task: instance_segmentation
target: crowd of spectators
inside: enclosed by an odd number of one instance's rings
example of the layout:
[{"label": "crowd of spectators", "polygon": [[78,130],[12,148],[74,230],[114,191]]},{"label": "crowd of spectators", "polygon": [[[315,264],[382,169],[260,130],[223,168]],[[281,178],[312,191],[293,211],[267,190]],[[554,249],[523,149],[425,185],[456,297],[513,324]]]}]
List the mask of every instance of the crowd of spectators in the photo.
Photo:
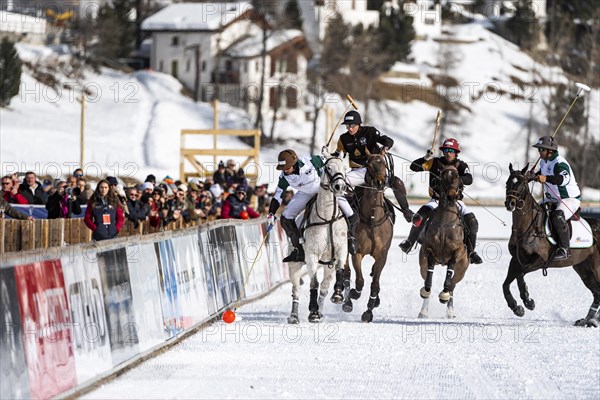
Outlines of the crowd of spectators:
[{"label": "crowd of spectators", "polygon": [[[174,180],[168,176],[159,181],[151,173],[142,183],[124,183],[111,175],[97,182],[85,176],[83,171],[80,167],[65,179],[44,180],[40,182],[34,171],[28,171],[24,175],[16,173],[2,177],[1,206],[2,213],[14,204],[23,205],[27,204],[44,205],[48,213],[48,218],[69,218],[82,213],[81,206],[87,206],[86,225],[96,233],[101,215],[94,215],[94,207],[100,207],[99,199],[109,198],[112,203],[113,193],[116,202],[113,207],[121,209],[124,219],[131,221],[136,229],[140,222],[147,222],[153,227],[158,229],[178,220],[202,222],[222,218],[236,218],[241,219],[256,218],[267,214],[272,195],[268,193],[268,185],[264,184],[255,187],[251,186],[242,167],[238,168],[236,162],[231,159],[226,162],[221,161],[213,175],[203,180],[196,179],[185,182]],[[102,181],[109,185],[109,192],[100,196],[99,186]],[[111,231],[96,235],[97,239],[110,238],[115,232]],[[31,219],[28,215],[16,216],[14,208],[9,215],[14,218]],[[289,202],[294,193],[290,192],[284,196],[283,205]],[[118,212],[110,223],[117,223]]]}]

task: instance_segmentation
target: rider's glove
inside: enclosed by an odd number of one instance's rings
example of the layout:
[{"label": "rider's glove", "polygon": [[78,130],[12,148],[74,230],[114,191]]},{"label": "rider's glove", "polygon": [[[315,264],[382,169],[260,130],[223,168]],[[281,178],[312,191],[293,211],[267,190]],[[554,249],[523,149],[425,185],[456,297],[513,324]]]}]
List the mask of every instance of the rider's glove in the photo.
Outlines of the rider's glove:
[{"label": "rider's glove", "polygon": [[269,225],[274,225],[275,221],[276,221],[277,217],[271,213],[269,215],[268,213],[267,221]]},{"label": "rider's glove", "polygon": [[432,150],[430,149],[428,149],[425,156],[424,157],[425,160],[428,161],[434,158],[434,154]]}]

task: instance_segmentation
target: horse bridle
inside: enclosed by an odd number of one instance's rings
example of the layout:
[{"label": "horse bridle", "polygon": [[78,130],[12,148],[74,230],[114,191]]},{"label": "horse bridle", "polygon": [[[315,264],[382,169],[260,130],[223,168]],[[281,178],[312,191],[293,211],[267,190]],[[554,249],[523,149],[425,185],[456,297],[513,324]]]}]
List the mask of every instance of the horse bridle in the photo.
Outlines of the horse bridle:
[{"label": "horse bridle", "polygon": [[323,182],[320,183],[321,187],[329,191],[333,192],[332,187],[332,186],[336,181],[341,180],[346,186],[346,182],[344,174],[340,172],[336,172],[334,175],[330,174],[327,168],[327,164],[334,159],[342,160],[338,157],[330,157],[325,163],[324,168],[324,172],[326,175],[328,179],[327,178],[327,183],[323,183]]},{"label": "horse bridle", "polygon": [[[520,213],[523,214],[527,213],[529,210],[522,210],[525,205],[525,197],[527,189],[527,185],[524,181],[522,185],[519,181],[520,186],[520,190],[509,189],[507,188],[506,194],[505,203],[508,202],[508,199],[512,198],[516,200],[515,210],[519,210]],[[514,178],[519,179],[519,180],[523,177],[519,174],[514,173],[509,176],[509,181]]]},{"label": "horse bridle", "polygon": [[444,178],[444,174],[448,171],[455,171],[457,175],[457,179],[461,180],[458,174],[458,170],[452,166],[448,167],[443,169],[440,173],[439,177],[440,187],[442,190],[444,196],[439,200],[446,202],[450,201],[450,204],[454,203],[459,196],[461,190],[460,183],[456,189],[457,193],[455,197],[450,197],[447,193],[449,188],[445,187],[444,182],[445,182]]}]

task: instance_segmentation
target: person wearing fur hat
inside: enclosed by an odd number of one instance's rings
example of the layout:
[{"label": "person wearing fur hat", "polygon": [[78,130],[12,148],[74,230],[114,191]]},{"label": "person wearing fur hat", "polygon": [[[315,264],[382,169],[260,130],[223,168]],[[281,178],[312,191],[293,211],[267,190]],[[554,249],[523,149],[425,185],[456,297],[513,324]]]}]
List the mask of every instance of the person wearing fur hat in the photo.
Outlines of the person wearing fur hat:
[{"label": "person wearing fur hat", "polygon": [[[453,138],[447,138],[439,148],[443,153],[443,157],[434,157],[434,153],[428,148],[426,155],[412,162],[410,168],[411,170],[416,172],[429,171],[430,200],[417,211],[413,218],[413,223],[408,238],[400,243],[400,247],[405,253],[409,252],[416,242],[418,237],[426,222],[438,206],[439,197],[442,192],[440,178],[441,172],[446,168],[450,166],[455,167],[464,186],[472,185],[473,178],[469,170],[467,163],[457,158],[461,150],[459,142]],[[462,201],[462,190],[458,201],[465,224],[466,231],[465,240],[469,257],[470,263],[477,264],[482,264],[482,260],[475,250],[478,228],[478,222],[475,216]]]}]

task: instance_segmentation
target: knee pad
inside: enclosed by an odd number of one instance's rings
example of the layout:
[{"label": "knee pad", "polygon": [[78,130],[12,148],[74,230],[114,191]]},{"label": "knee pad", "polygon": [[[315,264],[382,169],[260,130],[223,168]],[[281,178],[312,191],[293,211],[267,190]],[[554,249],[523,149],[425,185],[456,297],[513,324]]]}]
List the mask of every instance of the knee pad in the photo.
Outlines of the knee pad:
[{"label": "knee pad", "polygon": [[564,213],[562,210],[555,210],[551,215],[551,220],[553,227],[557,230],[565,231],[568,230],[567,223]]},{"label": "knee pad", "polygon": [[402,180],[398,177],[394,176],[391,181],[390,185],[393,190],[399,192],[401,195],[406,196],[407,192],[404,184]]},{"label": "knee pad", "polygon": [[473,213],[469,213],[464,216],[465,224],[467,225],[467,229],[472,233],[477,233],[478,231],[478,221]]}]

